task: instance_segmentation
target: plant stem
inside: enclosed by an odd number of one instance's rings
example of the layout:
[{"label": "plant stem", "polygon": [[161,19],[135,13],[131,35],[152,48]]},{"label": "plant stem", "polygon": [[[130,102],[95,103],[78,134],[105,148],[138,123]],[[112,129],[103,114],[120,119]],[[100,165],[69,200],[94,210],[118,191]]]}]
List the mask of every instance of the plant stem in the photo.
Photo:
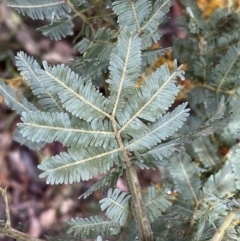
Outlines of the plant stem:
[{"label": "plant stem", "polygon": [[153,235],[150,224],[147,214],[142,194],[141,189],[137,175],[136,171],[133,165],[131,163],[131,166],[127,166],[125,172],[129,190],[132,196],[131,203],[131,207],[136,224],[137,225],[140,236],[141,241],[154,241]]},{"label": "plant stem", "polygon": [[73,12],[81,18],[83,22],[90,26],[91,29],[93,34],[95,35],[95,31],[91,23],[87,17],[73,5],[70,0],[64,0],[65,3],[71,8]]},{"label": "plant stem", "polygon": [[123,142],[119,132],[119,130],[117,130],[117,126],[115,118],[111,118],[113,129],[122,152],[126,166],[125,172],[127,183],[129,190],[130,193],[132,197],[131,200],[131,207],[134,218],[139,232],[140,238],[141,241],[154,241],[153,235],[145,206],[137,174],[135,169],[131,161]]}]

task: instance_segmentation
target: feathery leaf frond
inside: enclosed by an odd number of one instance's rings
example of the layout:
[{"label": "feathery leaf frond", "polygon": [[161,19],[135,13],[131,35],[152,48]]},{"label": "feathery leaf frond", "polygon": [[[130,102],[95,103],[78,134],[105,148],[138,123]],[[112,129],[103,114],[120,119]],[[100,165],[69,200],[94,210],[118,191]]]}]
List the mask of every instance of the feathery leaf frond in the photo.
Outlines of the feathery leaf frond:
[{"label": "feathery leaf frond", "polygon": [[235,190],[235,183],[234,181],[235,177],[232,171],[232,169],[229,162],[227,162],[222,169],[218,171],[215,175],[211,175],[208,179],[206,183],[204,184],[203,189],[204,198],[206,198],[208,195],[213,194],[217,195],[219,197],[223,197],[228,193]]},{"label": "feathery leaf frond", "polygon": [[173,45],[172,50],[174,55],[174,59],[177,55],[178,56],[178,60],[182,62],[187,62],[189,61],[189,57],[193,62],[196,58],[198,58],[200,50],[196,40],[190,39],[183,40],[183,39],[173,37]]},{"label": "feathery leaf frond", "polygon": [[73,34],[72,28],[73,28],[72,18],[66,17],[62,17],[64,18],[58,19],[52,23],[42,27],[38,28],[37,30],[42,32],[43,35],[48,37],[52,40],[58,41],[65,37]]},{"label": "feathery leaf frond", "polygon": [[57,95],[53,95],[42,86],[37,72],[36,71],[41,69],[39,65],[35,59],[26,55],[24,52],[21,51],[17,54],[16,59],[16,65],[21,74],[30,87],[34,95],[36,95],[40,100],[39,99],[39,104],[44,107],[47,111],[54,112],[63,112],[63,110],[60,104],[60,102]]},{"label": "feathery leaf frond", "polygon": [[204,31],[204,25],[203,16],[202,18],[203,13],[201,11],[198,7],[197,3],[190,0],[180,0],[180,1],[186,8],[186,15],[184,16],[188,22],[188,23],[185,27],[184,25],[185,31],[186,31],[190,34],[200,34],[201,31]]},{"label": "feathery leaf frond", "polygon": [[[193,203],[187,202],[183,200],[179,200],[173,204],[171,208],[173,214],[178,215],[178,217],[189,220],[193,215],[194,206]],[[185,222],[181,222],[183,226],[184,225],[186,228]]]},{"label": "feathery leaf frond", "polygon": [[76,148],[68,149],[68,154],[67,152],[63,152],[41,163],[38,168],[44,171],[39,177],[47,177],[46,183],[53,184],[70,183],[83,181],[88,180],[99,174],[102,174],[109,170],[114,164],[118,165],[120,164],[121,154],[119,153],[120,149],[108,150],[98,147],[90,147],[86,148],[81,148],[81,150]]},{"label": "feathery leaf frond", "polygon": [[112,235],[117,234],[120,230],[120,226],[115,222],[111,220],[103,220],[103,218],[99,216],[91,216],[88,218],[79,218],[77,217],[72,219],[68,221],[65,222],[71,226],[68,230],[67,233],[73,233],[74,237],[87,238],[85,237],[95,238],[99,235],[103,236],[103,237]]},{"label": "feathery leaf frond", "polygon": [[217,87],[217,91],[222,90],[230,89],[236,86],[236,75],[240,74],[240,46],[240,41],[237,45],[233,46],[227,51],[226,55],[223,56],[220,62],[214,69],[212,72],[212,84]]},{"label": "feathery leaf frond", "polygon": [[200,55],[199,60],[196,60],[193,67],[193,72],[194,74],[197,78],[198,79],[204,83],[205,83],[209,75],[210,77],[211,73],[211,66],[208,65],[205,59],[201,56]]},{"label": "feathery leaf frond", "polygon": [[140,169],[144,170],[145,169],[149,169],[156,170],[156,167],[160,165],[161,163],[164,167],[167,163],[168,162],[164,162],[164,159],[159,165],[159,162],[157,163],[154,161],[148,163],[146,162],[142,162],[137,159],[134,159],[133,161],[134,165],[137,165]]},{"label": "feathery leaf frond", "polygon": [[82,40],[77,43],[77,44],[73,47],[79,51],[79,53],[84,54],[87,50],[89,47],[91,43],[91,40],[87,38],[83,38]]},{"label": "feathery leaf frond", "polygon": [[200,137],[193,142],[193,149],[197,156],[197,159],[202,163],[205,168],[213,168],[220,160],[220,155],[219,155],[217,146],[210,142],[209,138],[207,137]]},{"label": "feathery leaf frond", "polygon": [[89,59],[98,59],[102,61],[107,60],[109,60],[111,54],[113,50],[116,46],[116,44],[111,40],[113,35],[114,31],[110,30],[111,29],[100,28],[96,34],[93,41],[91,43],[86,50],[84,54],[84,58]]},{"label": "feathery leaf frond", "polygon": [[141,58],[140,44],[140,40],[137,34],[130,34],[127,30],[123,30],[118,39],[118,44],[115,50],[112,54],[110,60],[110,64],[109,68],[110,74],[110,78],[106,81],[109,85],[110,94],[111,94],[110,98],[114,105],[113,108],[113,117],[115,114],[121,107],[123,101],[131,95],[135,89],[135,85],[140,74]]},{"label": "feathery leaf frond", "polygon": [[162,166],[163,166],[167,163],[166,162],[164,158],[168,158],[175,150],[175,148],[174,147],[179,144],[177,141],[169,141],[169,142],[162,144],[159,145],[146,152],[143,152],[141,155],[139,152],[135,152],[133,153],[137,156],[133,158],[138,160],[142,163],[147,164],[145,165],[152,164],[157,167]]},{"label": "feathery leaf frond", "polygon": [[23,15],[26,15],[33,19],[42,19],[40,20],[47,19],[51,19],[56,16],[59,17],[65,16],[66,14],[71,12],[71,10],[69,6],[65,4],[65,2],[61,0],[51,0],[51,3],[47,0],[41,0],[41,2],[33,0],[6,0],[8,6],[13,8],[17,11]]},{"label": "feathery leaf frond", "polygon": [[75,116],[83,119],[89,122],[93,121],[102,120],[110,115],[105,111],[108,111],[105,104],[106,104],[107,100],[103,95],[96,90],[90,81],[84,84],[84,80],[76,74],[68,67],[63,64],[51,67],[47,63],[46,61],[43,61],[44,70],[39,70],[38,73],[43,87],[47,90],[53,95],[58,95],[63,107],[70,112]]},{"label": "feathery leaf frond", "polygon": [[118,22],[121,28],[127,27],[130,31],[131,32],[136,31],[139,35],[141,32],[140,28],[143,22],[149,15],[151,11],[151,2],[147,0],[138,0],[136,1],[123,0],[119,1],[114,1],[113,4],[113,10],[118,16]]},{"label": "feathery leaf frond", "polygon": [[22,114],[23,112],[36,111],[38,110],[35,106],[28,101],[22,94],[17,91],[13,89],[9,86],[5,85],[5,84],[0,78],[0,93],[4,98],[5,102],[9,108],[11,108],[17,112],[18,114]]},{"label": "feathery leaf frond", "polygon": [[153,64],[158,58],[160,56],[164,55],[166,52],[167,51],[171,49],[172,48],[169,47],[165,48],[149,49],[143,51],[142,54],[142,65],[144,66]]},{"label": "feathery leaf frond", "polygon": [[123,226],[126,224],[127,220],[131,214],[129,200],[132,196],[125,192],[121,192],[121,190],[116,188],[113,190],[114,189],[109,189],[108,193],[108,197],[101,200],[100,201],[100,206],[102,211],[106,210],[106,216],[111,219],[113,220],[120,225]]},{"label": "feathery leaf frond", "polygon": [[182,199],[185,200],[192,200],[196,203],[198,202],[200,193],[201,183],[201,182],[198,176],[198,172],[197,168],[195,164],[191,162],[191,159],[189,155],[184,151],[180,150],[180,153],[177,155],[172,157],[170,161],[169,171],[173,177],[174,182],[176,186],[177,191],[180,193]]},{"label": "feathery leaf frond", "polygon": [[157,187],[152,186],[148,188],[148,191],[144,196],[145,203],[149,217],[150,221],[152,222],[160,216],[161,216],[161,213],[166,211],[172,204],[169,200],[174,200],[175,198],[167,194],[167,190],[162,191],[164,192],[159,192],[157,189]]},{"label": "feathery leaf frond", "polygon": [[217,108],[211,115],[207,121],[206,124],[210,124],[217,120],[224,119],[224,117],[226,109],[226,103],[223,101],[225,100],[224,95],[221,99],[219,104]]},{"label": "feathery leaf frond", "polygon": [[[177,76],[182,78],[182,71],[178,68],[171,74],[168,67],[166,63],[165,65],[163,65],[155,72],[149,77],[145,81],[140,87],[139,91],[135,91],[135,94],[130,97],[125,107],[121,112],[117,113],[116,117],[119,123],[122,127],[119,132],[128,133],[130,136],[133,129],[134,131],[136,124],[137,118],[143,119],[149,121],[154,122],[163,115],[173,102],[180,89],[175,84]],[[144,131],[144,125],[141,130]],[[141,127],[139,124],[137,128]]]},{"label": "feathery leaf frond", "polygon": [[144,33],[141,35],[142,45],[142,49],[145,49],[160,40],[161,36],[161,34],[158,29],[158,26],[164,22],[166,14],[168,13],[171,6],[172,0],[156,0],[154,4],[151,12],[150,15],[146,21],[145,21],[141,27],[141,33]]},{"label": "feathery leaf frond", "polygon": [[90,7],[89,1],[87,0],[71,0],[71,1],[74,5],[79,7],[82,6],[86,7]]},{"label": "feathery leaf frond", "polygon": [[120,176],[122,176],[123,172],[122,168],[113,168],[115,169],[111,169],[106,175],[93,185],[85,192],[79,197],[79,199],[83,197],[84,198],[88,197],[90,195],[94,192],[99,190],[101,192],[108,187],[109,188],[114,188]]},{"label": "feathery leaf frond", "polygon": [[161,35],[158,30],[158,26],[164,21],[166,13],[168,12],[171,5],[171,0],[159,0],[155,1],[153,7],[151,1],[147,0],[139,0],[135,2],[133,1],[123,0],[125,1],[117,1],[113,2],[113,8],[114,12],[118,15],[118,22],[121,28],[127,27],[130,32],[136,31],[140,35],[142,44],[142,49],[146,49],[147,47],[151,46],[153,42],[156,42],[160,39]]},{"label": "feathery leaf frond", "polygon": [[218,119],[213,121],[209,123],[208,121],[198,128],[198,129],[191,133],[181,137],[180,140],[185,143],[190,143],[194,140],[202,136],[205,136],[210,135],[218,130],[223,128],[224,127],[231,121],[233,117],[232,115],[227,115],[229,116],[223,117],[223,118],[218,120]]},{"label": "feathery leaf frond", "polygon": [[[5,102],[8,106],[10,108],[16,111],[16,113],[20,114],[21,115],[24,113],[28,113],[32,111],[38,111],[38,109],[25,98],[22,94],[8,86],[0,79],[0,93],[4,98]],[[35,150],[39,150],[43,148],[45,144],[45,142],[33,142],[28,140],[21,135],[21,127],[18,126],[14,131],[12,135],[12,139],[17,142],[28,147],[30,149]]]},{"label": "feathery leaf frond", "polygon": [[151,126],[150,130],[143,133],[133,138],[126,147],[129,151],[143,151],[157,145],[177,131],[183,124],[189,114],[189,109],[185,109],[187,105],[187,103],[183,103],[177,107],[170,113],[168,113]]},{"label": "feathery leaf frond", "polygon": [[69,62],[68,64],[69,66],[73,71],[81,76],[86,79],[94,79],[94,80],[102,76],[102,73],[106,73],[108,68],[109,60],[93,59],[88,59],[81,57],[77,57],[79,58],[75,58],[75,60]]},{"label": "feathery leaf frond", "polygon": [[219,198],[218,201],[216,197],[213,198],[211,197],[207,199],[206,198],[204,205],[202,205],[201,209],[197,211],[196,219],[198,220],[197,223],[197,229],[196,236],[199,240],[203,240],[209,237],[209,232],[213,232],[214,228],[216,231],[216,226],[219,226],[219,223],[223,223],[224,219],[226,216],[228,212],[227,212],[229,208],[223,203],[222,203]]},{"label": "feathery leaf frond", "polygon": [[[191,11],[191,13],[189,12],[187,12],[187,16],[194,19],[194,20],[198,26],[199,29],[202,28],[203,24],[204,24],[202,16],[203,13],[202,12],[199,8],[197,4],[197,2],[194,2],[190,0],[180,0],[181,4],[182,4],[187,8],[189,7]],[[187,26],[184,26],[188,28],[189,28],[188,24]]]},{"label": "feathery leaf frond", "polygon": [[12,139],[17,142],[28,147],[29,149],[34,150],[38,150],[42,149],[45,145],[47,143],[43,142],[33,142],[29,140],[28,140],[22,136],[21,132],[21,128],[19,127],[18,127],[13,131],[12,135]]},{"label": "feathery leaf frond", "polygon": [[83,128],[75,127],[74,124],[66,113],[56,113],[34,112],[30,112],[28,113],[23,113],[21,118],[23,122],[18,125],[22,128],[21,131],[22,135],[32,141],[43,141],[47,143],[50,143],[54,141],[60,141],[63,145],[68,147],[81,146],[87,147],[90,146],[102,146],[103,148],[117,146],[114,134],[110,129],[106,130],[101,130],[89,128]]}]

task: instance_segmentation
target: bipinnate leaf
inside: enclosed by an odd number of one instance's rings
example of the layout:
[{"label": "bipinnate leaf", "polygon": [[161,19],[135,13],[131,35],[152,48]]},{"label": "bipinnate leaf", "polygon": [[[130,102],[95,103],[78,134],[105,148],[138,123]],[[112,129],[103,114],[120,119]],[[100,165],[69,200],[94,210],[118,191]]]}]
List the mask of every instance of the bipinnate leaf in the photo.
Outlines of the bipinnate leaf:
[{"label": "bipinnate leaf", "polygon": [[208,238],[208,232],[212,232],[214,228],[215,229],[216,229],[216,225],[218,225],[218,223],[223,223],[229,211],[229,208],[227,202],[223,202],[227,200],[222,200],[212,194],[209,197],[204,200],[204,205],[201,206],[200,211],[199,209],[196,215],[197,224],[196,222],[197,228],[196,237],[200,240]]},{"label": "bipinnate leaf", "polygon": [[158,58],[159,56],[163,56],[167,51],[171,49],[170,47],[164,48],[159,47],[161,48],[148,49],[143,51],[142,54],[142,65],[145,66],[153,64]]},{"label": "bipinnate leaf", "polygon": [[70,183],[83,181],[88,180],[98,175],[110,170],[113,164],[120,165],[122,157],[121,156],[120,149],[109,150],[105,150],[101,147],[91,147],[85,148],[76,148],[68,149],[68,154],[67,152],[63,152],[49,159],[42,162],[38,167],[39,169],[45,171],[39,177],[47,177],[46,184],[53,184]]},{"label": "bipinnate leaf", "polygon": [[189,114],[189,109],[186,109],[187,103],[183,103],[177,107],[170,113],[170,112],[165,115],[161,118],[155,123],[151,126],[150,130],[147,131],[133,138],[126,147],[128,151],[139,151],[139,152],[147,150],[145,149],[150,149],[165,140],[179,129],[183,124]]},{"label": "bipinnate leaf", "polygon": [[225,197],[223,196],[231,192],[235,191],[235,180],[234,182],[235,177],[230,164],[231,163],[227,162],[226,163],[223,168],[218,171],[217,173],[210,176],[207,181],[204,185],[202,189],[203,189],[203,198],[205,198],[209,195],[214,194],[218,196],[219,197]]},{"label": "bipinnate leaf", "polygon": [[44,70],[39,70],[38,72],[41,83],[43,87],[47,90],[53,95],[58,95],[63,107],[70,112],[75,116],[85,120],[88,122],[102,120],[110,115],[107,113],[108,109],[106,105],[108,101],[92,84],[90,81],[86,82],[80,77],[76,74],[68,67],[63,64],[51,67],[47,63],[46,61],[43,61]]},{"label": "bipinnate leaf", "polygon": [[82,57],[78,57],[68,63],[68,64],[73,71],[81,76],[86,79],[91,79],[99,81],[99,79],[97,78],[101,77],[103,72],[106,73],[109,62],[109,60],[93,59],[87,59]]},{"label": "bipinnate leaf", "polygon": [[140,28],[143,22],[149,15],[151,11],[151,2],[148,0],[138,0],[136,1],[122,0],[120,1],[114,1],[112,5],[113,5],[113,10],[118,16],[118,22],[121,28],[127,27],[131,32],[134,31],[138,32],[140,35]]},{"label": "bipinnate leaf", "polygon": [[16,59],[16,65],[18,69],[18,70],[23,77],[23,79],[27,82],[33,93],[33,94],[39,98],[39,104],[46,110],[50,112],[63,112],[63,109],[60,102],[57,94],[53,95],[42,86],[37,71],[41,69],[40,65],[38,64],[36,60],[32,57],[27,56],[24,52],[20,51],[21,52],[18,52],[15,59]]},{"label": "bipinnate leaf", "polygon": [[195,131],[181,137],[180,140],[181,141],[185,143],[191,143],[198,138],[204,136],[208,136],[220,129],[221,129],[224,127],[233,119],[234,115],[231,114],[218,120],[215,120],[210,123],[208,121],[201,126],[196,130]]},{"label": "bipinnate leaf", "polygon": [[[203,27],[204,23],[203,17],[203,13],[200,9],[197,3],[190,0],[180,0],[181,4],[187,8],[188,6],[191,10],[192,14],[188,11],[187,14],[188,18],[191,17],[195,19],[196,23],[197,25],[198,23],[198,27],[201,28]],[[190,28],[190,26],[188,25],[184,26],[187,28]],[[191,14],[192,16],[188,16]],[[208,4],[208,2],[205,3]]]},{"label": "bipinnate leaf", "polygon": [[172,3],[172,0],[159,0],[155,1],[151,12],[147,20],[145,21],[141,27],[141,32],[143,33],[141,36],[142,44],[142,48],[145,49],[160,40],[161,36],[161,34],[159,30],[158,29],[159,25],[163,23],[166,19],[166,14],[168,13]]},{"label": "bipinnate leaf", "polygon": [[[100,130],[96,128],[94,129],[89,126],[89,128],[82,126],[75,126],[75,122],[71,120],[67,113],[57,113],[35,112],[29,112],[27,113],[23,113],[21,118],[23,122],[19,124],[23,137],[27,137],[28,140],[34,141],[38,142],[43,141],[47,143],[50,143],[54,141],[59,141],[65,146],[70,147],[85,146],[83,147],[94,146],[100,146],[104,148],[111,146],[112,147],[117,145],[114,134],[110,127],[104,131],[104,129]],[[101,127],[98,124],[97,127]]]},{"label": "bipinnate leaf", "polygon": [[[172,48],[174,56],[178,56],[178,60],[182,62],[188,62],[189,57],[192,61],[194,61],[196,57],[195,58],[194,53],[198,53],[199,52],[199,48],[195,40],[189,39],[184,39],[173,37],[173,46]],[[201,77],[202,75],[204,73],[201,73]],[[190,56],[189,54],[190,52]]]},{"label": "bipinnate leaf", "polygon": [[8,107],[14,110],[19,114],[22,114],[23,112],[36,111],[37,111],[37,108],[32,104],[20,93],[9,86],[7,86],[0,78],[0,93],[4,98],[4,100]]},{"label": "bipinnate leaf", "polygon": [[201,57],[203,56],[199,57],[199,59],[195,61],[193,68],[194,75],[200,80],[204,82],[205,82],[208,76],[209,74],[210,76],[211,70],[211,66],[207,65],[207,63],[203,57]]},{"label": "bipinnate leaf", "polygon": [[135,89],[135,85],[140,74],[141,58],[141,45],[139,37],[136,33],[131,33],[126,29],[124,29],[119,36],[117,46],[113,52],[110,59],[110,67],[109,65],[110,76],[107,82],[109,85],[110,95],[110,99],[113,104],[113,115],[121,109],[124,102],[127,98],[132,95]]},{"label": "bipinnate leaf", "polygon": [[63,2],[65,1],[57,0],[50,0],[52,1],[46,0],[37,1],[33,0],[6,0],[8,6],[13,8],[17,11],[23,15],[26,15],[33,19],[42,19],[40,20],[47,19],[51,19],[57,16],[58,17],[65,16],[66,13],[70,13],[71,11],[70,7]]},{"label": "bipinnate leaf", "polygon": [[72,3],[76,6],[81,7],[79,6],[84,7],[90,7],[91,6],[89,2],[85,0],[71,0]]},{"label": "bipinnate leaf", "polygon": [[[115,44],[112,40],[112,36],[114,32],[115,31],[109,30],[111,29],[99,28],[94,38],[91,42],[87,48],[84,52],[84,59],[97,59],[102,62],[103,61],[109,61],[110,56],[113,50],[116,46],[116,42]],[[87,45],[87,44],[88,43],[84,44]]]},{"label": "bipinnate leaf", "polygon": [[95,238],[99,235],[103,236],[103,237],[117,234],[120,230],[120,226],[115,222],[111,220],[104,220],[102,217],[98,216],[91,216],[88,218],[79,218],[77,217],[72,219],[68,221],[65,222],[71,226],[68,230],[67,233],[73,233],[74,238],[75,237],[85,238],[87,237],[91,238]]},{"label": "bipinnate leaf", "polygon": [[[180,67],[177,68],[171,73],[167,65],[168,64],[164,64],[151,75],[147,78],[137,91],[130,97],[124,109],[116,114],[117,119],[121,126],[120,132],[126,133],[129,135],[136,136],[135,132],[132,131],[136,129],[136,123],[139,123],[139,118],[147,121],[154,122],[165,114],[168,109],[173,103],[176,96],[180,92],[180,87],[176,86],[176,81],[177,77],[183,78],[183,72]],[[147,130],[143,125],[138,124],[137,127],[138,132]]]},{"label": "bipinnate leaf", "polygon": [[156,188],[158,187],[152,186],[148,188],[148,192],[144,195],[145,205],[147,209],[148,215],[151,222],[152,222],[160,216],[161,216],[162,212],[164,212],[173,204],[169,201],[175,199],[174,197],[167,194],[167,189],[161,192]]},{"label": "bipinnate leaf", "polygon": [[192,143],[195,154],[196,154],[197,160],[201,162],[205,168],[213,168],[220,160],[220,156],[218,152],[218,149],[216,145],[210,141],[208,137],[201,137],[197,139]]},{"label": "bipinnate leaf", "polygon": [[209,119],[208,119],[206,124],[210,124],[217,120],[223,119],[226,111],[226,105],[225,98],[223,95],[222,97],[219,104],[217,108],[212,114]]},{"label": "bipinnate leaf", "polygon": [[237,44],[229,48],[227,52],[222,58],[219,64],[213,69],[212,74],[212,85],[216,87],[217,87],[217,94],[221,89],[225,90],[227,89],[231,89],[236,83],[236,75],[240,75],[240,57],[239,59],[240,53],[240,42],[237,43]]},{"label": "bipinnate leaf", "polygon": [[33,142],[23,137],[21,133],[21,129],[19,126],[13,131],[12,135],[12,139],[22,145],[24,145],[28,147],[29,149],[34,150],[39,150],[43,148],[44,147],[46,143],[42,141],[40,142]]},{"label": "bipinnate leaf", "polygon": [[94,184],[85,192],[79,197],[79,199],[83,197],[84,198],[85,198],[92,194],[93,192],[98,191],[102,192],[107,188],[114,188],[117,182],[120,177],[121,175],[122,177],[123,172],[122,168],[116,168],[112,169],[102,178]]},{"label": "bipinnate leaf", "polygon": [[192,162],[190,157],[185,151],[180,149],[178,153],[171,158],[170,163],[169,170],[173,178],[175,185],[176,185],[176,189],[180,194],[181,199],[186,200],[193,201],[196,203],[198,202],[200,194],[201,183],[200,179],[198,175],[198,170],[196,164]]},{"label": "bipinnate leaf", "polygon": [[63,17],[59,19],[58,19],[50,24],[47,25],[39,28],[37,28],[37,30],[42,32],[42,34],[48,37],[52,40],[58,41],[59,40],[66,37],[66,36],[73,35],[72,27],[73,28],[72,18],[68,17]]},{"label": "bipinnate leaf", "polygon": [[[27,113],[34,111],[38,111],[38,109],[32,104],[20,93],[9,86],[5,85],[5,84],[0,78],[0,93],[4,98],[5,103],[9,106],[8,107],[16,111],[16,113],[20,114]],[[38,142],[30,141],[23,137],[20,132],[22,127],[18,126],[14,131],[12,135],[12,139],[17,142],[28,147],[30,149],[35,150],[39,150],[43,148],[45,144],[46,143],[42,141]]]},{"label": "bipinnate leaf", "polygon": [[82,54],[84,54],[87,50],[89,47],[91,43],[91,40],[87,38],[84,38],[73,47],[76,49]]},{"label": "bipinnate leaf", "polygon": [[[146,162],[142,162],[137,159],[135,159],[132,161],[134,165],[137,165],[140,169],[144,170],[145,169],[149,169],[156,170],[156,167],[160,165],[159,163],[155,163],[154,159],[153,161],[148,163]],[[164,166],[168,164],[165,160],[165,162],[163,161],[160,163]]]},{"label": "bipinnate leaf", "polygon": [[106,210],[106,216],[117,223],[121,226],[123,226],[126,224],[128,217],[131,215],[130,206],[129,200],[132,196],[125,192],[121,192],[121,190],[116,188],[113,190],[114,189],[109,189],[107,197],[99,201],[100,205],[102,211]]},{"label": "bipinnate leaf", "polygon": [[145,49],[153,44],[152,43],[156,42],[160,39],[161,35],[157,27],[164,21],[166,14],[171,6],[171,0],[161,0],[155,1],[153,5],[152,2],[148,0],[141,0],[133,1],[123,0],[121,1],[113,1],[113,8],[114,12],[118,15],[118,22],[121,28],[127,27],[130,31],[130,33],[134,31],[138,33],[141,38],[142,44],[142,49]]},{"label": "bipinnate leaf", "polygon": [[142,154],[136,151],[134,153],[135,155],[134,160],[135,158],[146,165],[152,164],[156,167],[164,166],[166,165],[166,161],[175,150],[175,148],[179,143],[180,142],[173,140],[175,141],[170,141],[166,143],[161,144],[147,151],[148,152],[143,152]]}]

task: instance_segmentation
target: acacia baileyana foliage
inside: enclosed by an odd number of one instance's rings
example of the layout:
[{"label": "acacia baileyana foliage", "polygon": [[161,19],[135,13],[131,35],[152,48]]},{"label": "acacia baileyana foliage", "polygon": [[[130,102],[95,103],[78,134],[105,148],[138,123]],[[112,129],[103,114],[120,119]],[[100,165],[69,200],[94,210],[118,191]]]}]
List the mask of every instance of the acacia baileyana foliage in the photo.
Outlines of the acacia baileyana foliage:
[{"label": "acacia baileyana foliage", "polygon": [[[84,23],[81,34],[82,38],[74,47],[83,55],[66,65],[51,66],[44,60],[41,65],[33,58],[20,51],[16,57],[16,66],[38,100],[35,106],[17,91],[0,82],[0,91],[7,105],[21,115],[21,120],[13,134],[14,139],[32,149],[40,149],[49,142],[60,141],[68,150],[44,161],[38,166],[41,171],[40,177],[45,178],[48,184],[72,183],[86,181],[103,173],[105,175],[79,198],[85,198],[98,190],[102,191],[107,189],[107,196],[100,201],[101,210],[105,211],[106,219],[99,215],[86,218],[75,217],[66,222],[71,226],[67,232],[75,238],[88,239],[140,240],[144,241],[163,240],[239,240],[239,206],[238,191],[240,187],[240,152],[237,139],[237,131],[239,127],[239,101],[240,71],[239,14],[233,8],[218,10],[208,19],[204,19],[203,14],[192,1],[181,0],[186,10],[181,22],[188,39],[174,39],[173,54],[182,62],[188,62],[187,76],[191,81],[189,95],[184,96],[193,111],[190,116],[186,101],[173,108],[172,106],[181,88],[180,82],[184,79],[184,73],[175,61],[171,71],[166,63],[157,69],[139,85],[138,80],[144,71],[144,67],[152,64],[165,50],[160,48],[152,50],[150,45],[160,40],[159,25],[165,22],[165,17],[171,6],[171,0],[159,0],[85,1],[77,0],[67,1],[53,0],[49,1],[7,0],[7,4],[22,14],[35,19],[47,19],[51,22],[38,30],[52,39],[58,40],[72,33],[72,18],[81,17]],[[162,169],[162,190],[152,185],[142,194],[135,169],[136,165],[144,169]],[[89,11],[89,15],[99,12],[111,19],[110,23],[118,21],[108,29],[102,28],[103,21],[99,20],[97,25],[84,13]],[[129,191],[124,193],[116,187],[117,180],[125,175]],[[223,145],[229,149],[229,153],[226,157],[220,152]],[[105,86],[105,96],[98,90],[101,85]],[[95,3],[95,12],[88,7]]]}]

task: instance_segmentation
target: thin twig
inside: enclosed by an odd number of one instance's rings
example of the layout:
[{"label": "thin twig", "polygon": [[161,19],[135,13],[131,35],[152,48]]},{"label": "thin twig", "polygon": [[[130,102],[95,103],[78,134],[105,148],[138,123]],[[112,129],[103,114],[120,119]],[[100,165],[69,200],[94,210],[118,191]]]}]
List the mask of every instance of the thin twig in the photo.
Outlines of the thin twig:
[{"label": "thin twig", "polygon": [[94,36],[96,33],[96,32],[88,18],[82,13],[84,12],[79,11],[76,8],[71,2],[70,0],[64,0],[65,3],[71,8],[73,12],[81,18],[83,22],[90,26],[91,29]]},{"label": "thin twig", "polygon": [[2,234],[6,235],[7,236],[11,237],[17,240],[26,241],[45,241],[45,240],[29,236],[28,234],[21,232],[11,227],[6,227],[2,229]]},{"label": "thin twig", "polygon": [[5,206],[6,222],[6,226],[9,226],[10,228],[11,225],[10,212],[8,203],[7,192],[6,193],[7,187],[4,189],[0,187],[0,191],[4,201]]},{"label": "thin twig", "polygon": [[3,198],[5,206],[5,210],[6,218],[5,226],[2,228],[1,229],[1,234],[11,237],[18,240],[27,241],[45,241],[45,240],[32,237],[25,233],[19,231],[11,227],[10,212],[7,195],[7,191],[6,193],[7,188],[4,189],[0,187],[0,192]]},{"label": "thin twig", "polygon": [[240,88],[236,88],[231,90],[226,90],[218,89],[215,87],[208,85],[204,83],[204,84],[197,81],[193,81],[187,88],[183,89],[183,95],[182,93],[181,98],[182,96],[186,96],[188,93],[189,92],[193,89],[198,87],[201,88],[209,90],[217,93],[221,93],[233,96],[237,98],[236,91]]},{"label": "thin twig", "polygon": [[186,237],[190,236],[193,232],[194,227],[195,223],[196,214],[198,210],[199,204],[199,203],[198,201],[195,205],[195,206],[192,216],[190,223],[184,234],[184,237]]},{"label": "thin twig", "polygon": [[108,14],[101,15],[93,16],[88,18],[89,20],[94,19],[106,17],[116,15],[115,13],[110,13]]},{"label": "thin twig", "polygon": [[229,212],[227,216],[221,226],[220,226],[215,234],[211,240],[212,241],[221,241],[224,234],[226,230],[230,225],[235,215],[235,213],[236,212],[232,211],[230,212]]}]

